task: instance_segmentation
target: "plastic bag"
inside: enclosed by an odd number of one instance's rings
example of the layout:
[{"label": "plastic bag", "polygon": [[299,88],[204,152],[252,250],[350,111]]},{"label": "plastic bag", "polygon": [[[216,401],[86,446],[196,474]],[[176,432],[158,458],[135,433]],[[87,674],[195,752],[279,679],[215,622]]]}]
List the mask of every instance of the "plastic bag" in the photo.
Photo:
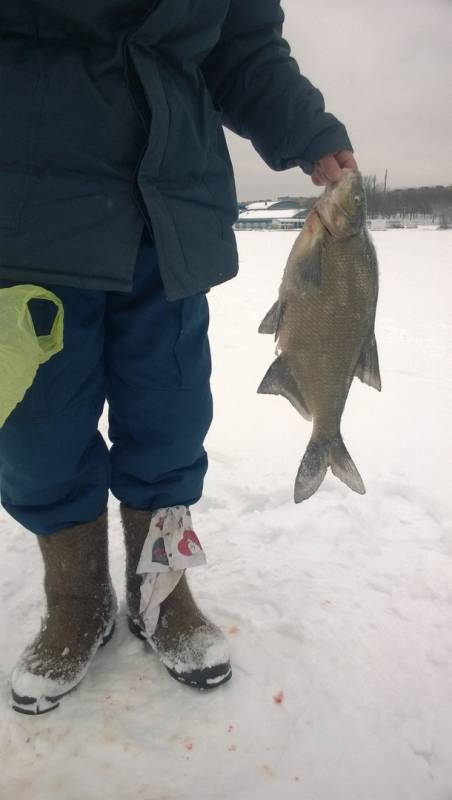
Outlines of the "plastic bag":
[{"label": "plastic bag", "polygon": [[[0,290],[0,426],[1,428],[14,409],[22,400],[35,379],[38,367],[63,349],[64,311],[62,301],[51,292],[41,287],[33,285],[19,285]],[[31,299],[44,299],[57,305],[57,313],[50,334],[37,337],[28,305]]]}]

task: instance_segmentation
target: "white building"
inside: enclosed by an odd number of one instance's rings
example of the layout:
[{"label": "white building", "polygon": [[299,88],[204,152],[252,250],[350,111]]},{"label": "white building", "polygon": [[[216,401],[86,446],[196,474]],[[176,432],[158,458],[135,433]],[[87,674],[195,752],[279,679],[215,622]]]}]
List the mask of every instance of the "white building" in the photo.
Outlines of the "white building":
[{"label": "white building", "polygon": [[235,230],[276,229],[301,229],[308,212],[306,208],[300,208],[298,204],[295,200],[283,200],[275,201],[268,200],[249,203],[240,213],[237,221],[235,225]]}]

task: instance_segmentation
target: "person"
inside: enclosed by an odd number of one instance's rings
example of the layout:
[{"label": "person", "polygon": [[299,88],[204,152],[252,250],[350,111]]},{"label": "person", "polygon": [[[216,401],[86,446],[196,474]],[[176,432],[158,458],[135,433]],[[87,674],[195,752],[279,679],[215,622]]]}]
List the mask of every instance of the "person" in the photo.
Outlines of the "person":
[{"label": "person", "polygon": [[[208,460],[203,444],[212,416],[207,290],[237,274],[238,260],[233,228],[237,215],[237,196],[223,126],[250,140],[264,161],[274,170],[301,168],[318,186],[339,179],[343,167],[357,168],[345,126],[325,110],[322,94],[302,75],[283,35],[284,14],[279,0],[96,0],[88,4],[57,0],[17,0],[0,8],[0,246],[0,289],[26,283],[45,287],[61,299],[64,307],[64,349],[40,368],[33,385],[0,430],[0,490],[3,509],[36,537],[44,561],[47,614],[35,639],[26,647],[12,676],[12,704],[16,710],[33,715],[48,712],[81,682],[96,652],[112,635],[118,605],[109,575],[107,503],[109,489],[119,501],[126,546],[127,611],[131,632],[148,641],[173,678],[200,689],[220,687],[232,674],[223,632],[198,609],[182,567],[172,572],[170,549],[178,528],[191,533],[189,507],[200,499]],[[46,335],[52,326],[52,304],[36,300],[29,305],[37,335]],[[106,399],[108,403],[110,451],[97,428]],[[164,566],[158,577],[139,568],[142,558]],[[185,541],[185,558],[199,552],[198,538]],[[145,578],[153,625],[143,612]],[[154,557],[143,555],[152,530]]]}]

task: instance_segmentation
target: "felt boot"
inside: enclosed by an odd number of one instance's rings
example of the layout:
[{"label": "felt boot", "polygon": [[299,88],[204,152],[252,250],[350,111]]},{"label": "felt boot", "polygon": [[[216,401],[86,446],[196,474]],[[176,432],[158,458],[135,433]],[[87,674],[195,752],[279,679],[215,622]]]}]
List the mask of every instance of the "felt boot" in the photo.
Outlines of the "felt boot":
[{"label": "felt boot", "polygon": [[107,511],[92,523],[78,525],[50,535],[37,536],[45,567],[44,585],[47,603],[47,613],[41,624],[41,629],[34,641],[26,648],[12,676],[12,705],[15,710],[27,714],[36,715],[51,711],[59,705],[61,698],[73,690],[82,680],[97,649],[110,639],[114,629],[117,604],[108,569]]},{"label": "felt boot", "polygon": [[189,588],[185,575],[181,577],[175,588],[161,604],[157,627],[152,635],[147,635],[140,611],[141,589],[141,575],[137,575],[137,569],[144,543],[148,534],[151,520],[152,512],[133,509],[122,504],[121,511],[126,547],[126,578],[129,627],[133,634],[142,639],[148,641],[172,677],[181,682],[199,689],[212,689],[224,683],[231,678],[231,669],[226,638],[219,628],[207,619],[198,608]]}]

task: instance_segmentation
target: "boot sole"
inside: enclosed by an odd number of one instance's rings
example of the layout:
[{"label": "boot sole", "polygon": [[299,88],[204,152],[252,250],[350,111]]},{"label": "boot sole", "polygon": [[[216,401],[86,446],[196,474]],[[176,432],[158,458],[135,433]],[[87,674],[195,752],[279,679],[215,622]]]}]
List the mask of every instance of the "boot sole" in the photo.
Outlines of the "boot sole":
[{"label": "boot sole", "polygon": [[[40,716],[48,713],[59,707],[61,699],[66,697],[77,689],[83,680],[83,677],[79,682],[68,691],[56,696],[44,696],[45,702],[52,705],[41,710],[37,707],[41,699],[18,695],[13,689],[11,692],[13,702],[12,709],[19,713],[31,716]],[[105,646],[111,639],[115,630],[116,622],[113,622],[112,626],[108,633],[103,638],[98,649]],[[34,705],[35,709],[30,708]]]},{"label": "boot sole", "polygon": [[[202,691],[206,691],[214,689],[224,684],[230,680],[232,676],[232,669],[230,663],[224,663],[213,667],[196,670],[186,673],[179,673],[167,666],[160,658],[166,670],[172,678],[183,684]],[[143,629],[129,617],[128,620],[128,627],[132,634],[143,641],[148,641]],[[151,641],[149,646],[153,647]]]}]

